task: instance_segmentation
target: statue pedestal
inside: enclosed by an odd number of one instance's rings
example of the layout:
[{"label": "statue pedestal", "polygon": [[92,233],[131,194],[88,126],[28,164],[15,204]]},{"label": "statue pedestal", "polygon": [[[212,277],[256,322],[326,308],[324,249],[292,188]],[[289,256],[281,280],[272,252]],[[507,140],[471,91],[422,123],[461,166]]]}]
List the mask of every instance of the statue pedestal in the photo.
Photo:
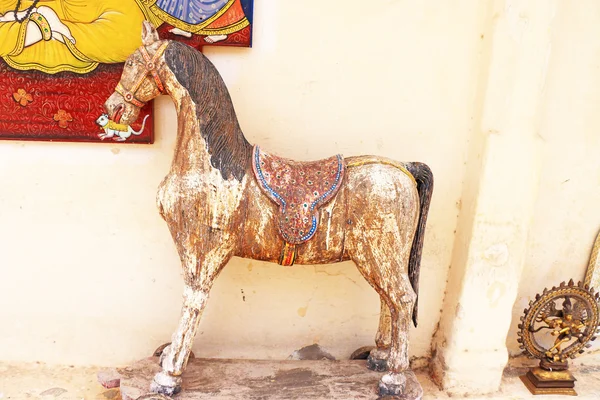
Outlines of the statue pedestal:
[{"label": "statue pedestal", "polygon": [[[191,359],[183,376],[182,391],[173,398],[177,400],[266,399],[378,399],[377,389],[382,373],[368,370],[365,360],[321,361],[285,361],[198,359]],[[118,369],[121,376],[120,389],[123,400],[135,400],[147,394],[153,377],[160,369],[157,357],[151,357],[137,362],[127,368]],[[405,394],[393,399],[418,400],[422,398],[423,392],[421,387],[412,371],[408,371]],[[165,399],[157,395],[155,399]],[[146,399],[155,397],[149,395]]]},{"label": "statue pedestal", "polygon": [[539,367],[531,368],[527,374],[520,377],[520,378],[532,394],[537,395],[541,395],[556,394],[578,396],[574,389],[575,383],[575,379],[571,373],[567,370],[553,371],[546,370]]}]

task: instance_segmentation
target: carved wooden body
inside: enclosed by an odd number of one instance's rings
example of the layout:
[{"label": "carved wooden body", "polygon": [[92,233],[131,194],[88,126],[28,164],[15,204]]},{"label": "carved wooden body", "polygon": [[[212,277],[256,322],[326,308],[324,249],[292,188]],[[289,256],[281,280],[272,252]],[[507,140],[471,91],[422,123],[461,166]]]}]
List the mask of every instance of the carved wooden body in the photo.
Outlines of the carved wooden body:
[{"label": "carved wooden body", "polygon": [[[140,105],[159,95],[162,88],[174,101],[178,117],[178,135],[172,167],[158,189],[157,205],[170,230],[182,262],[185,284],[183,307],[180,323],[163,358],[162,371],[155,376],[152,390],[170,395],[178,390],[201,316],[215,278],[233,256],[275,262],[279,259],[284,242],[278,231],[276,216],[279,207],[262,192],[255,178],[251,163],[252,147],[243,136],[225,85],[214,67],[202,54],[178,42],[160,41],[152,25],[145,24],[143,36],[144,48],[130,56],[125,66],[119,91],[114,93],[105,104],[108,115],[118,122],[129,124],[137,118]],[[346,158],[347,168],[342,187],[332,200],[320,209],[319,227],[313,238],[297,246],[297,264],[320,264],[351,260],[382,298],[381,322],[376,340],[378,350],[372,354],[372,364],[377,366],[377,360],[387,360],[388,373],[382,379],[379,390],[383,394],[402,394],[405,379],[402,372],[408,369],[408,329],[416,301],[418,285],[418,273],[424,230],[433,182],[429,167],[420,163],[400,163],[372,156]]]}]

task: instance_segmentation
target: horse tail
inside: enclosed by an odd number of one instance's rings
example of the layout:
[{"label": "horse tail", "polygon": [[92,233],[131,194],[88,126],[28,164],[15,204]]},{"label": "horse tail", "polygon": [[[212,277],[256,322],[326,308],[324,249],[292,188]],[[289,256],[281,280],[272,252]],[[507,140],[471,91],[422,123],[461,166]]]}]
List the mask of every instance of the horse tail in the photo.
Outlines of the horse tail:
[{"label": "horse tail", "polygon": [[132,133],[135,135],[139,135],[144,131],[146,120],[149,116],[150,115],[146,115],[144,118],[142,126],[140,130],[138,131],[136,131],[132,129]]},{"label": "horse tail", "polygon": [[432,172],[426,164],[418,162],[410,162],[405,164],[406,169],[412,174],[415,179],[420,202],[420,209],[417,227],[411,249],[408,268],[409,279],[414,290],[417,295],[412,316],[413,322],[416,328],[418,319],[418,304],[419,282],[420,268],[426,223],[432,195],[434,181]]}]

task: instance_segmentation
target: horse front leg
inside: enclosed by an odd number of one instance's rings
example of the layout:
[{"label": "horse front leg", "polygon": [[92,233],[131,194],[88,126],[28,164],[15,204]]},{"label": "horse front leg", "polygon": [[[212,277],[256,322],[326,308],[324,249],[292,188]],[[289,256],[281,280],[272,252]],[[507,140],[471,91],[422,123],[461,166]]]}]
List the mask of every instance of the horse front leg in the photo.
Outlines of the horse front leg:
[{"label": "horse front leg", "polygon": [[209,292],[212,282],[198,288],[186,285],[184,289],[182,311],[178,327],[175,333],[173,334],[171,344],[164,351],[162,359],[162,371],[156,374],[150,388],[152,392],[171,396],[177,393],[181,390],[181,376],[186,366],[189,357],[200,320],[208,298]]}]

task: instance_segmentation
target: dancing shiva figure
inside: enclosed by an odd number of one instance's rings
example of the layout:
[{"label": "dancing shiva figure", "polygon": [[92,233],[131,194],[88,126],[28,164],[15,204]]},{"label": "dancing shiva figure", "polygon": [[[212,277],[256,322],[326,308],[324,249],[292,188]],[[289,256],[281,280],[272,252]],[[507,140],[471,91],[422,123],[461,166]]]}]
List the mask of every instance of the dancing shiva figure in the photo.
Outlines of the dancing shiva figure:
[{"label": "dancing shiva figure", "polygon": [[161,215],[168,225],[182,262],[185,283],[182,312],[179,325],[162,357],[162,370],[154,378],[151,388],[153,392],[170,395],[178,392],[202,314],[214,281],[228,261],[234,256],[284,264],[323,264],[352,260],[365,278],[381,297],[381,314],[375,349],[370,353],[369,368],[388,372],[379,380],[380,395],[404,395],[410,385],[418,385],[409,368],[408,335],[411,318],[416,326],[419,271],[425,227],[433,186],[433,177],[428,165],[416,162],[399,162],[377,156],[360,156],[344,158],[340,155],[314,162],[298,162],[272,155],[249,143],[241,131],[227,88],[213,64],[198,51],[179,42],[160,39],[154,26],[144,21],[142,32],[142,46],[127,59],[121,79],[115,91],[104,104],[108,117],[117,123],[129,125],[137,119],[141,106],[161,94],[169,95],[176,104],[178,135],[171,169],[159,186],[157,204]]}]

